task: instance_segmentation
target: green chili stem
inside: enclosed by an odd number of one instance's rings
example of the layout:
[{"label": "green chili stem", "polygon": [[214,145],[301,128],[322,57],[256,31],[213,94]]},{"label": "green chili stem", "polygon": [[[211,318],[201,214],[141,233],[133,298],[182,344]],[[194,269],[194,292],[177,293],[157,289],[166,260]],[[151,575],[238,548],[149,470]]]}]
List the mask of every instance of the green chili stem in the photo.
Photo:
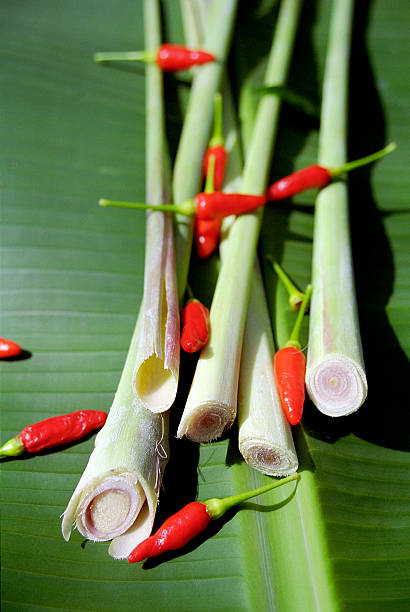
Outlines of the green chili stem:
[{"label": "green chili stem", "polygon": [[332,178],[338,178],[343,174],[352,170],[369,164],[389,154],[394,151],[397,147],[396,143],[393,142],[388,144],[387,146],[380,150],[374,153],[358,159],[349,162],[339,167],[333,168],[329,168]]},{"label": "green chili stem", "polygon": [[204,190],[205,193],[210,193],[214,192],[214,184],[215,164],[216,160],[215,155],[210,155],[209,158],[208,162],[208,166],[205,185]]},{"label": "green chili stem", "polygon": [[312,285],[308,285],[306,289],[303,301],[299,309],[295,324],[292,331],[286,346],[294,346],[299,349],[301,348],[299,340],[300,330],[304,315],[310,299],[312,292]]},{"label": "green chili stem", "polygon": [[98,62],[115,61],[141,61],[145,62],[154,63],[155,62],[156,54],[152,52],[144,51],[130,51],[128,52],[98,52],[94,54],[94,61]]},{"label": "green chili stem", "polygon": [[130,208],[144,210],[150,210],[155,209],[156,211],[177,213],[186,216],[194,216],[196,208],[194,200],[189,200],[178,205],[170,204],[153,204],[133,202],[116,201],[104,199],[99,199],[99,205],[105,207],[113,207]]},{"label": "green chili stem", "polygon": [[270,482],[269,484],[247,492],[223,498],[213,498],[203,502],[206,506],[207,512],[213,519],[217,519],[223,516],[224,513],[232,507],[259,495],[290,482],[298,479],[299,475],[297,472],[277,481]]},{"label": "green chili stem", "polygon": [[276,273],[283,284],[286,288],[288,292],[289,296],[289,301],[292,307],[302,302],[305,296],[305,294],[301,291],[300,291],[280,265],[280,264],[273,260],[273,257],[269,254],[267,254],[266,257],[271,263]]},{"label": "green chili stem", "polygon": [[223,115],[222,96],[220,92],[217,92],[214,97],[214,122],[213,133],[209,145],[210,147],[219,146],[224,144],[223,131]]},{"label": "green chili stem", "polygon": [[187,282],[186,287],[186,292],[188,295],[188,300],[193,300],[194,298],[194,294],[190,285]]},{"label": "green chili stem", "polygon": [[17,456],[23,453],[25,448],[23,443],[21,439],[17,436],[15,436],[0,447],[0,458],[10,456]]}]

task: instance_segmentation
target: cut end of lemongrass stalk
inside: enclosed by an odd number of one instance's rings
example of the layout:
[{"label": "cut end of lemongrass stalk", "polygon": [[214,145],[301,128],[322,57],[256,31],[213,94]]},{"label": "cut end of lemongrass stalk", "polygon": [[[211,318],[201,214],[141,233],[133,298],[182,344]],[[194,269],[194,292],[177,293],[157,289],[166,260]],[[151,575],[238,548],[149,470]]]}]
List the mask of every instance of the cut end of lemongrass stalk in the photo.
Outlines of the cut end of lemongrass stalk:
[{"label": "cut end of lemongrass stalk", "polygon": [[[140,484],[135,482],[132,474],[123,474],[108,476],[96,485],[85,492],[81,497],[76,510],[76,527],[83,536],[92,541],[105,541],[110,540],[126,532],[134,523],[146,499],[145,494]],[[67,539],[66,535],[63,529],[63,536]]]},{"label": "cut end of lemongrass stalk", "polygon": [[298,468],[297,454],[288,449],[280,447],[269,442],[264,442],[261,440],[245,439],[241,441],[241,453],[249,466],[265,474],[273,476],[286,476],[295,473]]},{"label": "cut end of lemongrass stalk", "polygon": [[176,395],[178,381],[178,377],[172,370],[165,367],[163,359],[159,358],[155,355],[152,355],[142,363],[136,372],[135,377],[135,390],[141,400],[145,406],[155,413],[160,413],[166,411],[173,402]]},{"label": "cut end of lemongrass stalk", "polygon": [[333,353],[324,357],[320,363],[306,374],[306,386],[310,397],[318,409],[326,415],[336,417],[349,415],[357,410],[363,403],[367,395],[367,382],[365,372],[359,364],[344,355]]},{"label": "cut end of lemongrass stalk", "polygon": [[217,402],[209,402],[197,405],[190,410],[186,409],[182,417],[177,433],[178,438],[186,437],[192,441],[200,443],[210,442],[219,438],[232,424],[236,415],[236,408]]}]

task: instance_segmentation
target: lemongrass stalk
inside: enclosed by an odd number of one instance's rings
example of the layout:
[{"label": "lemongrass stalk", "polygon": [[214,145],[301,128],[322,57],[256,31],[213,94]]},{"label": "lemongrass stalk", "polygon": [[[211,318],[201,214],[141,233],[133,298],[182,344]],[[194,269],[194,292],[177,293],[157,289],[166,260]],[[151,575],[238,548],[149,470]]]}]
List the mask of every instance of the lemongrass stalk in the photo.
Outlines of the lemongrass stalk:
[{"label": "lemongrass stalk", "polygon": [[[154,412],[165,412],[173,403],[177,392],[179,369],[179,316],[172,219],[163,212],[149,211],[146,218],[146,241],[143,302],[142,307],[142,326],[138,353],[135,367],[134,384],[136,394],[145,406]],[[158,205],[170,199],[166,175],[166,150],[163,84],[162,72],[158,66],[151,64],[146,67],[146,200],[151,204]],[[160,21],[157,3],[146,0],[145,4],[146,26],[146,45],[148,52],[160,46]]]},{"label": "lemongrass stalk", "polygon": [[[354,412],[361,406],[367,395],[367,384],[363,360],[355,291],[349,228],[348,193],[346,182],[335,182],[321,190],[315,204],[312,282],[314,289],[311,307],[306,379],[307,389],[311,399],[320,411],[329,416],[342,416]],[[336,0],[333,7],[324,80],[319,149],[319,163],[327,167],[342,166],[346,161],[348,80],[353,10],[353,0]]]},{"label": "lemongrass stalk", "polygon": [[141,321],[139,316],[118,388],[105,425],[97,435],[93,452],[63,515],[62,532],[65,539],[69,540],[73,523],[82,535],[92,541],[111,541],[109,552],[114,558],[125,558],[136,545],[150,534],[154,520],[162,477],[168,458],[168,431],[169,413],[155,414],[144,407],[138,400],[133,389],[134,365],[138,349]]},{"label": "lemongrass stalk", "polygon": [[[168,323],[163,314],[159,315],[160,335],[165,330],[165,355],[167,351],[166,342],[170,343],[168,326],[178,327],[178,317],[175,273],[172,269],[172,244],[171,223],[161,213],[153,212],[148,219],[147,244],[147,257],[149,261],[148,271],[153,277],[157,272],[149,266],[158,266],[157,287],[151,277],[145,285],[144,304],[140,311],[118,388],[105,425],[96,437],[95,448],[65,511],[62,524],[63,537],[68,540],[74,523],[81,534],[91,540],[100,541],[112,540],[108,551],[114,558],[125,558],[138,543],[150,534],[155,516],[162,476],[168,457],[168,412],[155,414],[145,406],[136,390],[136,365],[141,357],[141,338],[147,335],[145,319],[150,300],[152,304],[152,316],[157,316],[157,309],[168,306],[168,316],[175,318]],[[165,155],[161,103],[162,95],[161,74],[155,65],[148,65],[147,69],[147,113],[151,119],[148,123],[147,138],[147,196],[152,201],[162,201],[166,185],[164,162]],[[145,0],[145,21],[146,43],[148,48],[156,47],[160,40],[159,8],[155,0]],[[172,286],[172,302],[165,294]],[[171,338],[176,338],[178,334],[172,334]]]},{"label": "lemongrass stalk", "polygon": [[[296,472],[299,465],[290,426],[284,414],[278,393],[273,368],[273,364],[275,349],[269,314],[258,259],[256,255],[245,329],[240,367],[237,410],[238,416],[238,444],[240,452],[249,466],[263,473],[274,476],[284,476]],[[227,119],[224,126],[228,141],[232,141],[231,134],[236,133],[236,147],[230,151],[226,173],[225,191],[240,191],[240,179],[242,164],[236,126],[233,121],[233,105],[229,93],[229,87],[224,87],[224,94],[226,114]],[[255,117],[255,113],[250,106],[242,118],[241,127],[244,131],[243,140],[245,147],[251,134]],[[221,241],[220,250],[222,258],[234,218],[230,217],[222,223]]]},{"label": "lemongrass stalk", "polygon": [[[236,416],[239,370],[244,329],[254,267],[254,260],[262,217],[262,210],[250,214],[242,215],[237,218],[231,230],[218,279],[211,308],[210,319],[211,332],[209,342],[201,352],[190,391],[177,433],[178,437],[186,436],[194,441],[205,442],[218,438],[233,422]],[[262,194],[266,187],[279,116],[280,100],[273,94],[265,96],[259,103],[255,125],[246,161],[242,184],[242,193]],[[297,0],[284,0],[281,5],[273,43],[265,76],[265,85],[281,83],[285,81],[294,41],[301,2]]]},{"label": "lemongrass stalk", "polygon": [[[237,6],[237,0],[223,0],[223,2],[213,2],[210,11],[204,44],[207,50],[216,57],[216,61],[203,65],[193,80],[186,115],[184,121],[174,166],[173,179],[173,202],[182,202],[192,199],[200,190],[202,174],[202,162],[209,136],[212,120],[214,104],[214,96],[219,88],[230,43]],[[177,216],[178,224],[176,228],[175,241],[179,296],[182,301],[187,279],[189,264],[185,256],[186,251],[191,248],[193,233],[193,220]]]},{"label": "lemongrass stalk", "polygon": [[290,427],[282,409],[277,389],[273,368],[273,361],[275,350],[270,323],[270,319],[259,266],[256,260],[246,323],[240,369],[238,403],[239,449],[248,465],[266,474],[274,476],[284,476],[297,471],[298,460]]},{"label": "lemongrass stalk", "polygon": [[[289,424],[283,412],[277,390],[273,369],[274,345],[268,310],[258,263],[256,257],[254,274],[247,316],[240,370],[238,401],[239,449],[248,465],[266,474],[278,476],[291,474],[297,470],[298,461]],[[224,192],[238,192],[241,186],[242,158],[240,147],[239,131],[234,117],[235,113],[231,90],[226,77],[222,85],[224,105],[223,128],[226,149],[228,153]],[[186,44],[201,46],[202,42],[201,36],[194,24],[206,22],[205,2],[198,0],[194,3],[190,0],[186,6],[186,0],[182,0],[181,5],[188,9],[188,15],[184,12],[185,18],[189,24],[186,34]],[[224,249],[234,217],[229,217],[223,221],[221,235],[221,256]],[[254,113],[250,112],[243,118],[253,127]],[[250,128],[247,133],[252,133]]]}]

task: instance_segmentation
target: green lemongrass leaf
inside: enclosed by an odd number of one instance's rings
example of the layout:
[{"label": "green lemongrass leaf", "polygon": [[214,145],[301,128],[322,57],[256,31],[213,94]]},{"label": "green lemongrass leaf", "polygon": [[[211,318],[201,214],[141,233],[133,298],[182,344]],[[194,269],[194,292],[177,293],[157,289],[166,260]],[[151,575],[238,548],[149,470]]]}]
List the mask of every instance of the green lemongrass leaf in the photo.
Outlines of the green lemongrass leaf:
[{"label": "green lemongrass leaf", "polygon": [[[344,416],[357,410],[363,403],[367,394],[367,382],[364,368],[353,273],[353,267],[350,238],[348,203],[348,189],[345,183],[332,183],[321,191],[316,199],[312,279],[314,289],[311,308],[306,380],[309,395],[319,410],[330,416]],[[325,73],[319,148],[319,164],[326,167],[339,167],[345,164],[347,156],[346,147],[348,112],[347,108],[349,63],[353,14],[353,0],[337,0],[334,5],[330,30]]]},{"label": "green lemongrass leaf", "polygon": [[[81,534],[91,540],[101,541],[112,540],[108,551],[115,558],[125,558],[137,544],[151,532],[156,510],[162,476],[168,457],[168,415],[155,417],[153,413],[165,412],[174,401],[178,382],[179,358],[179,329],[178,302],[173,244],[172,221],[164,213],[154,211],[147,215],[144,294],[143,301],[118,389],[105,426],[99,433],[94,451],[65,511],[62,526],[63,536],[67,540],[70,536],[73,521]],[[165,161],[165,134],[163,108],[162,73],[156,65],[147,66],[146,106],[147,132],[146,197],[151,204],[158,204],[168,197]],[[144,7],[146,45],[150,50],[160,45],[160,23],[159,4],[151,0],[146,0]]]},{"label": "green lemongrass leaf", "polygon": [[[178,437],[185,436],[193,440],[204,442],[219,438],[225,429],[232,425],[236,415],[240,358],[256,248],[262,217],[262,210],[253,214],[243,215],[237,218],[230,232],[230,237],[223,258],[210,312],[210,338],[200,355],[191,388],[178,429]],[[280,101],[272,95],[263,98],[260,102],[250,147],[247,153],[243,180],[241,189],[243,193],[263,193],[266,187],[271,157],[278,124]],[[294,41],[300,6],[300,2],[282,2],[266,73],[266,84],[285,81]]]},{"label": "green lemongrass leaf", "polygon": [[309,99],[293,91],[287,87],[282,85],[270,85],[272,86],[255,87],[252,91],[256,94],[277,94],[283,101],[300,110],[309,116],[316,118],[319,118],[320,114],[318,107]]}]

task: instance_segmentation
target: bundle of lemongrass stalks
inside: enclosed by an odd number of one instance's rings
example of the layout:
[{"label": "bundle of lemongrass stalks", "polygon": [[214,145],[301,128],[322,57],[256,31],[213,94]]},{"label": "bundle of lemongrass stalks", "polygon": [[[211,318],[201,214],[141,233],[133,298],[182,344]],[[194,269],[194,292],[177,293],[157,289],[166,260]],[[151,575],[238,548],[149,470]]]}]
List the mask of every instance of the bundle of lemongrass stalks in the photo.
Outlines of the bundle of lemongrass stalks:
[{"label": "bundle of lemongrass stalks", "polygon": [[[64,538],[69,538],[73,523],[86,538],[96,541],[111,541],[109,553],[116,558],[125,558],[152,530],[163,474],[168,458],[169,411],[175,399],[179,380],[179,309],[185,294],[193,235],[193,222],[155,209],[147,213],[146,246],[143,299],[121,379],[106,424],[96,438],[95,448],[65,512],[62,526]],[[287,476],[299,468],[291,429],[281,405],[273,371],[274,342],[257,255],[257,246],[264,212],[260,209],[223,221],[220,254],[221,264],[210,311],[210,338],[200,354],[176,436],[207,443],[221,437],[238,417],[239,449],[248,465],[270,476]],[[166,145],[164,95],[161,69],[154,62],[146,66],[147,202],[155,207],[171,199],[177,204],[194,198],[201,188],[202,164],[212,122],[214,95],[221,90],[224,101],[224,129],[228,159],[223,188],[225,192],[260,195],[266,192],[280,116],[280,91],[285,85],[294,46],[302,0],[281,0],[263,84],[266,89],[255,109],[248,112],[242,134],[243,152],[225,65],[234,24],[237,0],[180,0],[188,46],[202,47],[214,55],[217,60],[195,69],[170,186],[168,171],[170,164]],[[308,350],[307,387],[314,404],[325,414],[340,416],[357,410],[367,396],[357,319],[348,226],[346,184],[338,181],[322,190],[316,202],[312,301]],[[352,15],[352,0],[335,0],[325,74],[319,159],[327,167],[345,163],[347,77]],[[159,0],[144,0],[146,55],[153,58],[161,42]]]}]

